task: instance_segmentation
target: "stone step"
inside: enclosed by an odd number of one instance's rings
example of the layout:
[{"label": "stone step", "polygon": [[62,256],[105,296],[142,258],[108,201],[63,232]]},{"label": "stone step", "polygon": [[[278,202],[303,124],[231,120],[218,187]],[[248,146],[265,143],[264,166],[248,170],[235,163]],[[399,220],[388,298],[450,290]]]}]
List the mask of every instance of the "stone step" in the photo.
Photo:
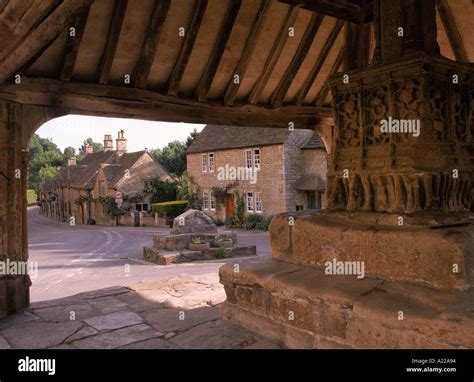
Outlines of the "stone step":
[{"label": "stone step", "polygon": [[323,268],[288,263],[272,260],[251,260],[241,264],[238,273],[230,263],[222,266],[219,273],[228,298],[222,309],[223,315],[262,335],[271,340],[292,348],[474,348],[474,290],[464,291],[444,291],[409,283],[368,278],[359,281],[355,276],[326,275]]},{"label": "stone step", "polygon": [[149,261],[156,263],[160,265],[165,265],[198,261],[211,260],[215,260],[225,258],[256,256],[256,246],[246,245],[224,249],[224,254],[221,258],[219,255],[220,253],[218,248],[210,248],[204,251],[193,251],[185,249],[178,251],[169,251],[158,249],[155,247],[144,247],[144,258]]}]

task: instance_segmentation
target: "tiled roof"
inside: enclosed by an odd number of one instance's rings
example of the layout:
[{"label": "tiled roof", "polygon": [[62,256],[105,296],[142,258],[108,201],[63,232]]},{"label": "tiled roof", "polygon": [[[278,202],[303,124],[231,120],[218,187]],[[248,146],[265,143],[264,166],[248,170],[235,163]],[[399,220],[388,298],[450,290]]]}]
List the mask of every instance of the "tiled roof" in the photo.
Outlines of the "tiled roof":
[{"label": "tiled roof", "polygon": [[95,182],[96,176],[101,163],[107,163],[111,161],[116,154],[116,151],[100,151],[98,152],[92,153],[85,156],[78,166],[68,166],[71,168],[78,167],[82,167],[86,168],[82,171],[74,171],[69,174],[69,179],[71,183],[71,187],[78,188],[88,188],[92,187]]},{"label": "tiled roof", "polygon": [[320,175],[314,174],[309,175],[304,175],[299,178],[295,184],[294,189],[302,191],[325,191],[325,181]]},{"label": "tiled roof", "polygon": [[[104,165],[104,172],[108,182],[109,187],[114,187],[119,180],[123,177],[126,169],[130,169],[146,152],[145,150],[136,152],[119,154],[114,150],[96,152],[86,155],[82,161],[77,165],[62,167],[54,179],[63,182],[70,181],[71,187],[75,188],[88,189],[93,187],[96,181],[97,175],[101,165]],[[163,175],[167,175],[166,171],[163,168]]]},{"label": "tiled roof", "polygon": [[302,149],[326,149],[325,145],[319,134],[315,133],[314,133],[310,139],[302,146]]},{"label": "tiled roof", "polygon": [[220,150],[237,148],[283,144],[291,132],[287,129],[279,128],[257,127],[225,126],[207,125],[189,147],[186,153],[194,153],[205,152],[211,150]]}]

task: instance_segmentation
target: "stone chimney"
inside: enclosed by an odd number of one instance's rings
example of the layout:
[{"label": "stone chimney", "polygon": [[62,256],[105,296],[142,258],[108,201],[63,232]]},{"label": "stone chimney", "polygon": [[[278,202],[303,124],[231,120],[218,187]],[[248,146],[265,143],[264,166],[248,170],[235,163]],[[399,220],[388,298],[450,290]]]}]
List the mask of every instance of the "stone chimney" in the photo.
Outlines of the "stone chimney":
[{"label": "stone chimney", "polygon": [[91,145],[87,144],[86,143],[85,150],[85,155],[87,155],[93,153],[93,147]]},{"label": "stone chimney", "polygon": [[113,150],[113,142],[112,135],[104,135],[104,140],[103,151],[106,151]]},{"label": "stone chimney", "polygon": [[75,156],[71,157],[68,160],[67,164],[68,166],[72,166],[77,165],[77,161]]},{"label": "stone chimney", "polygon": [[116,140],[116,148],[117,154],[123,154],[127,152],[126,143],[127,140],[124,137],[124,130],[120,130],[118,133],[118,137]]}]

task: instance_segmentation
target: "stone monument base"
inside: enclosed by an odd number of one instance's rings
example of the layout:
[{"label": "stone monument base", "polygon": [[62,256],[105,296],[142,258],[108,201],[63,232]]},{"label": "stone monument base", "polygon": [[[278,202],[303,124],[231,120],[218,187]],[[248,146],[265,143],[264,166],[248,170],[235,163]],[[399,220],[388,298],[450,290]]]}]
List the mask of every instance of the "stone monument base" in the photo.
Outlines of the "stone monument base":
[{"label": "stone monument base", "polygon": [[256,261],[252,260],[240,265],[239,273],[231,263],[220,268],[220,279],[225,288],[227,299],[222,308],[223,316],[263,335],[269,339],[289,348],[474,348],[474,290],[458,291],[441,290],[406,282],[384,280],[368,277],[360,280],[353,276],[327,276],[323,267],[294,264],[273,260]]},{"label": "stone monument base", "polygon": [[273,259],[299,264],[323,266],[329,262],[335,263],[344,262],[363,265],[364,274],[386,279],[421,283],[436,288],[458,290],[468,290],[474,283],[474,221],[468,212],[444,213],[420,213],[404,215],[370,212],[307,212],[279,215],[273,219],[270,229],[270,239]]}]

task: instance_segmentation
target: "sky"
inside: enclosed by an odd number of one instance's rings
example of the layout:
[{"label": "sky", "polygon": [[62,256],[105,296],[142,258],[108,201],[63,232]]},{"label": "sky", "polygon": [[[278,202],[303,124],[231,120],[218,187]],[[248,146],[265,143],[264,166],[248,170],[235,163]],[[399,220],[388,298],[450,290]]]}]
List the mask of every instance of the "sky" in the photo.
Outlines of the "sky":
[{"label": "sky", "polygon": [[90,137],[97,142],[103,143],[104,135],[111,134],[114,141],[114,148],[118,130],[124,129],[127,141],[127,151],[131,152],[143,150],[144,149],[161,148],[165,146],[170,142],[174,140],[184,141],[195,127],[199,133],[205,125],[178,123],[154,122],[131,119],[110,118],[72,115],[52,119],[40,127],[36,132],[41,138],[50,138],[62,150],[68,146],[72,146],[77,150],[82,145],[84,140]]}]

